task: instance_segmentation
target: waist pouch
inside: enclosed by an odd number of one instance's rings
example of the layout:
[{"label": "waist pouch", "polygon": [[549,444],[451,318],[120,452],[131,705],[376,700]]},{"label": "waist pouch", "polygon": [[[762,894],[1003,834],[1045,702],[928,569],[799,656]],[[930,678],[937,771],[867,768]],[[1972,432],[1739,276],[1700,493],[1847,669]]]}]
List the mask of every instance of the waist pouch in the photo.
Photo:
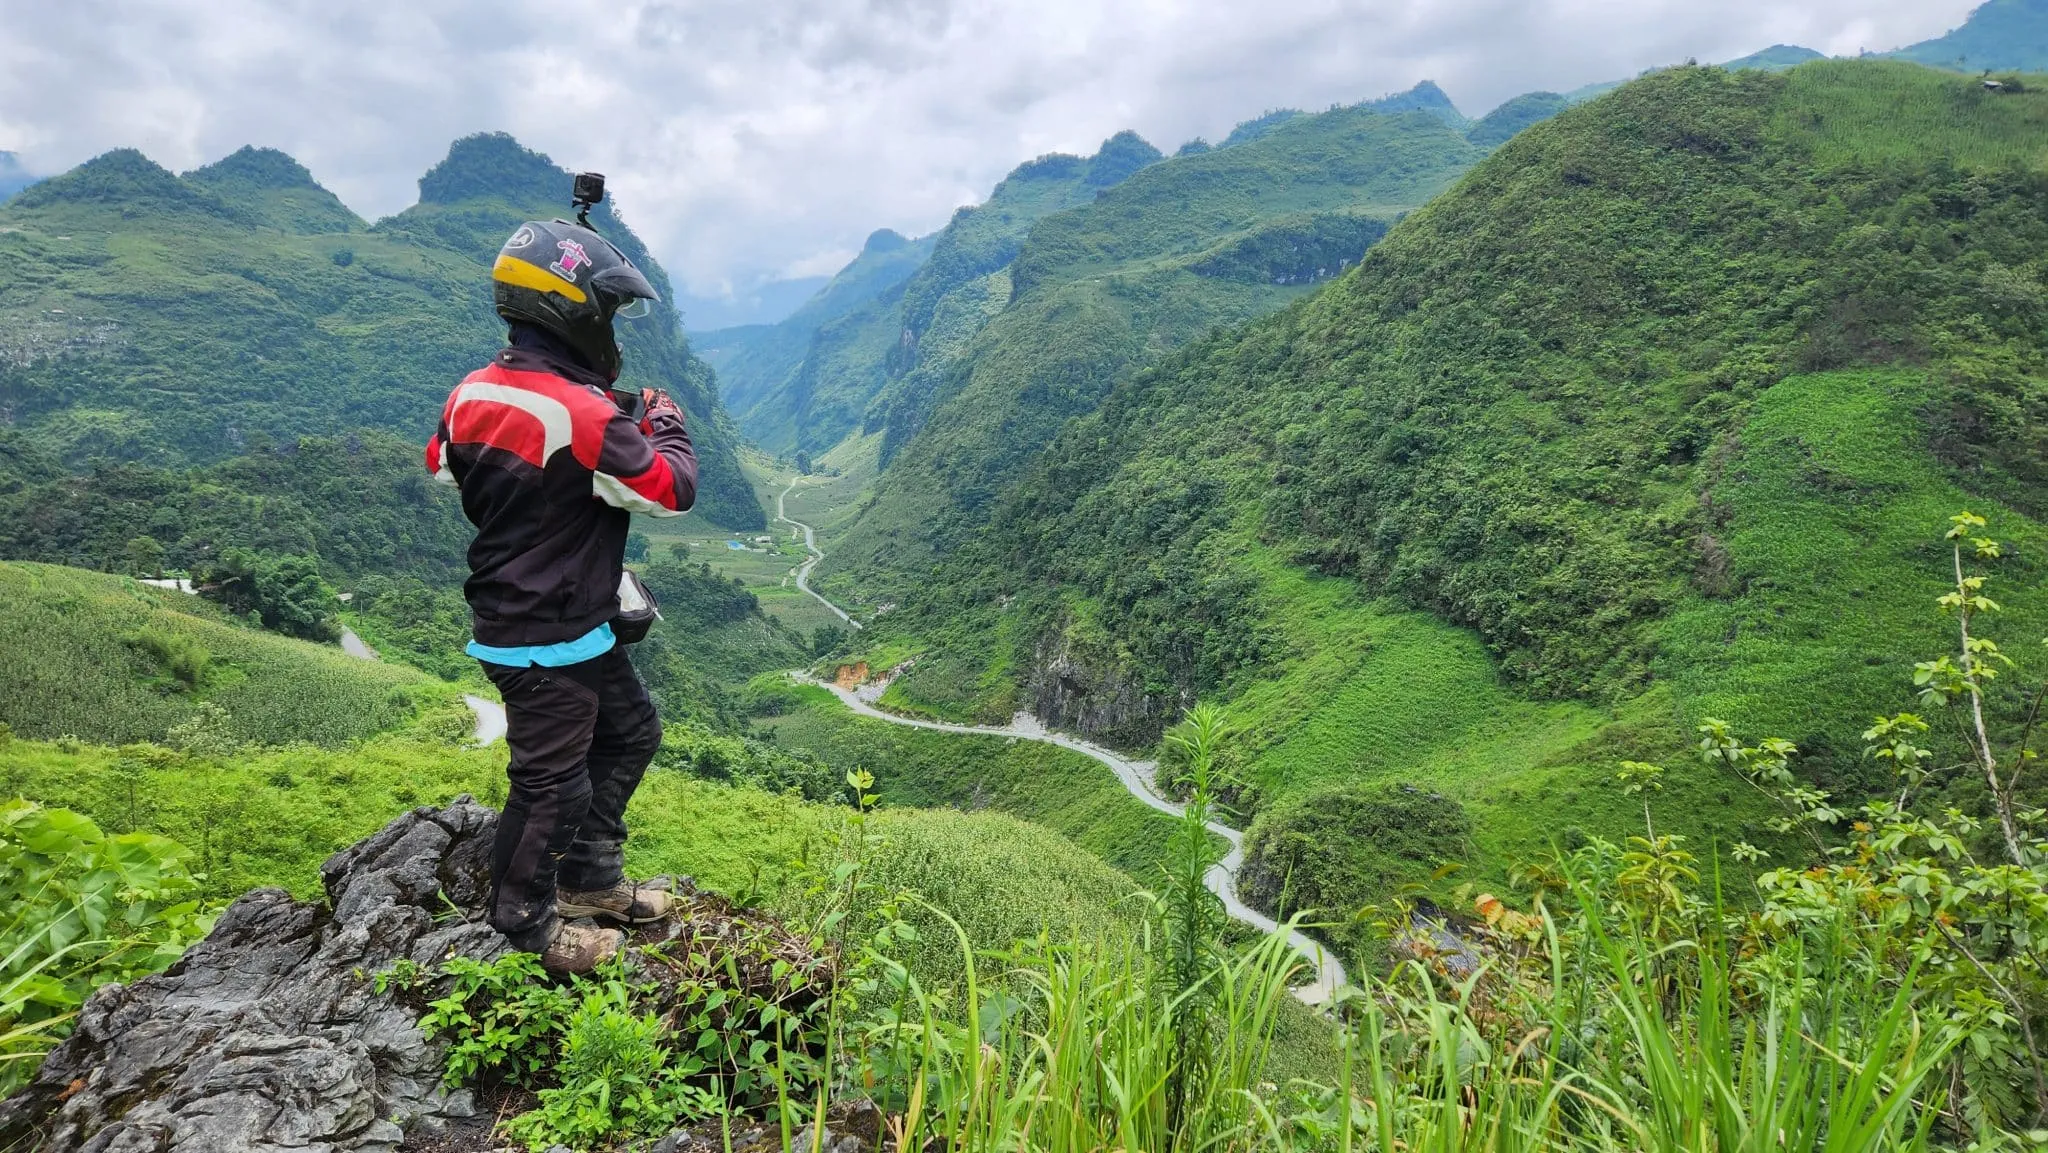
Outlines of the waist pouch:
[{"label": "waist pouch", "polygon": [[636,574],[630,568],[622,571],[618,594],[619,611],[609,622],[617,644],[631,645],[645,638],[659,614],[655,597]]}]

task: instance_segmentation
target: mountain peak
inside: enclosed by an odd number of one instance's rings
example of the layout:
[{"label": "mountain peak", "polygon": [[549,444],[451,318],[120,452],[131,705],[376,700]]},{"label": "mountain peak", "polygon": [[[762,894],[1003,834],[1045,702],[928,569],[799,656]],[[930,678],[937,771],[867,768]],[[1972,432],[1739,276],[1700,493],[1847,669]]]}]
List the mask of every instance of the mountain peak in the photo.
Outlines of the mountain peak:
[{"label": "mountain peak", "polygon": [[1392,95],[1367,103],[1366,107],[1384,113],[1392,114],[1410,111],[1421,111],[1435,115],[1449,123],[1461,127],[1466,123],[1466,119],[1444,91],[1432,80],[1424,79],[1406,92]]},{"label": "mountain peak", "polygon": [[322,189],[310,172],[293,157],[277,149],[245,146],[220,160],[186,173],[186,179],[206,185],[232,184],[264,189]]},{"label": "mountain peak", "polygon": [[1775,44],[1770,47],[1743,57],[1723,63],[1722,67],[1733,72],[1750,69],[1772,71],[1787,69],[1812,60],[1824,58],[1824,54],[1815,50],[1795,45]]},{"label": "mountain peak", "polygon": [[223,213],[221,202],[183,182],[178,177],[134,148],[119,148],[100,155],[63,174],[24,190],[11,204],[21,207],[47,207],[65,202],[118,203],[131,207],[188,208]]},{"label": "mountain peak", "polygon": [[1096,187],[1108,187],[1121,182],[1139,170],[1164,158],[1162,152],[1133,131],[1125,129],[1106,140],[1095,155],[1089,159],[1086,183]]},{"label": "mountain peak", "polygon": [[893,229],[881,228],[870,234],[863,245],[863,253],[880,254],[899,250],[909,245],[911,241]]},{"label": "mountain peak", "polygon": [[217,194],[228,204],[268,224],[289,231],[308,233],[347,231],[362,223],[336,196],[319,184],[305,167],[288,154],[275,149],[246,146],[218,161],[188,173],[182,179],[189,185]]},{"label": "mountain peak", "polygon": [[569,187],[562,168],[546,155],[527,148],[506,132],[480,133],[458,139],[451,145],[448,155],[418,180],[422,204],[451,204],[474,199],[496,199],[514,202],[558,201],[567,207]]}]

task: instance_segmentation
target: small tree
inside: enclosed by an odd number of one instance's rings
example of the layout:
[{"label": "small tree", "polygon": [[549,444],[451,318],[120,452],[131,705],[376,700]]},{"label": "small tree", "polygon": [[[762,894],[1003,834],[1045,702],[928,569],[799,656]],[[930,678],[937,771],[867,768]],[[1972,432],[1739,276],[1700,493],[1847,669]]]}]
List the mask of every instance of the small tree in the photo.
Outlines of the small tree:
[{"label": "small tree", "polygon": [[124,556],[128,574],[139,577],[160,577],[164,566],[165,550],[162,544],[150,535],[142,535],[129,539],[124,548]]}]

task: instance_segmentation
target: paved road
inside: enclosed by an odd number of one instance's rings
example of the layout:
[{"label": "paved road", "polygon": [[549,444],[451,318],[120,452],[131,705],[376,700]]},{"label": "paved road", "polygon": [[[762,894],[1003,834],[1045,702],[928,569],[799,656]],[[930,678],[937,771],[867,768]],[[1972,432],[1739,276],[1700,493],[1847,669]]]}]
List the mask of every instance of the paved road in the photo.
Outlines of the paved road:
[{"label": "paved road", "polygon": [[[488,746],[505,737],[508,726],[503,704],[472,694],[465,694],[463,699],[475,716],[474,741],[479,746]],[[377,654],[351,629],[343,627],[340,646],[347,655],[366,660],[379,660]]]},{"label": "paved road", "polygon": [[[1183,815],[1186,807],[1160,795],[1156,786],[1156,762],[1133,762],[1106,748],[1047,729],[1029,713],[1018,713],[1008,726],[980,726],[945,723],[900,716],[881,709],[874,703],[887,682],[850,689],[799,672],[790,674],[796,679],[828,689],[851,710],[860,715],[903,726],[948,733],[1007,737],[1053,744],[1085,755],[1107,766],[1131,795],[1155,810],[1177,817]],[[1267,934],[1280,928],[1274,920],[1243,903],[1237,892],[1237,874],[1244,860],[1243,834],[1234,828],[1210,821],[1209,830],[1229,843],[1229,851],[1206,878],[1208,888],[1221,899],[1231,917]],[[1289,931],[1289,941],[1316,972],[1316,981],[1295,991],[1300,1000],[1315,1007],[1328,1004],[1348,979],[1341,962],[1314,940],[1297,931]],[[845,614],[803,583],[802,576],[824,555],[816,548],[810,527],[787,517],[778,498],[778,518],[801,529],[813,558],[800,571],[799,586],[851,622]]]},{"label": "paved road", "polygon": [[777,520],[800,529],[806,550],[812,555],[796,571],[796,584],[799,589],[823,605],[856,631],[863,626],[837,605],[810,587],[808,580],[812,571],[825,555],[816,547],[813,527],[787,517],[784,505],[786,498],[797,488],[803,477],[797,477],[777,498]]}]

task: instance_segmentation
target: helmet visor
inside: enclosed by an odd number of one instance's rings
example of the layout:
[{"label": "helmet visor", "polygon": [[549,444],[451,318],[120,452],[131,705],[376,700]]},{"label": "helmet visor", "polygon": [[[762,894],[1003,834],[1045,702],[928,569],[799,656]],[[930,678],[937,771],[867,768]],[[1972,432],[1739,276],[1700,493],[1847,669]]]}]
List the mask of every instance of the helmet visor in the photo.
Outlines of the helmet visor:
[{"label": "helmet visor", "polygon": [[651,315],[653,302],[643,297],[634,297],[621,303],[613,314],[614,320],[639,320]]}]

